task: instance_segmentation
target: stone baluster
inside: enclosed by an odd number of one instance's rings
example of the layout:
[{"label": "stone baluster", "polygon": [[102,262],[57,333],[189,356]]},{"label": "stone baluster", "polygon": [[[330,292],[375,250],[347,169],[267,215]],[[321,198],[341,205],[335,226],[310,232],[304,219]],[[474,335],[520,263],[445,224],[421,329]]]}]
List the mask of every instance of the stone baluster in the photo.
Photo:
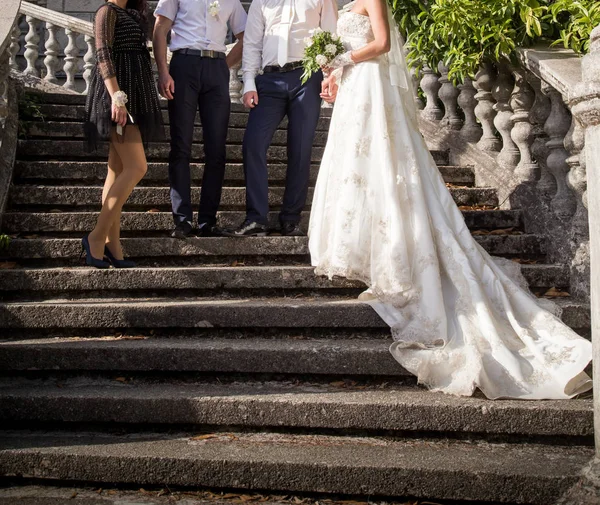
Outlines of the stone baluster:
[{"label": "stone baluster", "polygon": [[66,75],[66,81],[63,86],[67,89],[71,90],[75,90],[75,75],[77,71],[77,62],[79,54],[79,49],[76,43],[77,34],[73,30],[66,28],[65,33],[68,38],[68,44],[64,50],[65,54],[63,69]]},{"label": "stone baluster", "polygon": [[481,125],[477,122],[477,118],[475,113],[475,109],[478,103],[475,97],[477,93],[470,78],[466,78],[464,82],[458,87],[460,91],[457,102],[463,111],[465,116],[464,124],[460,132],[463,139],[469,142],[477,142],[481,139],[483,132]]},{"label": "stone baluster", "polygon": [[574,235],[579,240],[587,238],[588,232],[587,197],[587,186],[586,163],[585,156],[580,154],[584,151],[585,145],[585,132],[579,120],[573,115],[570,129],[565,138],[564,143],[565,148],[570,155],[566,160],[569,170],[567,177],[567,183],[570,189],[577,195],[576,202],[576,208],[572,222],[572,231]]},{"label": "stone baluster", "polygon": [[521,182],[533,182],[538,180],[539,176],[539,164],[534,160],[531,149],[534,139],[534,127],[530,121],[530,112],[535,101],[535,93],[525,78],[523,70],[516,70],[512,73],[515,79],[515,86],[511,98],[510,105],[513,112],[511,119],[514,125],[511,132],[511,137],[520,152],[520,161],[515,169],[514,173]]},{"label": "stone baluster", "polygon": [[418,77],[416,69],[412,68],[411,67],[410,72],[412,80],[414,99],[416,106],[418,110],[423,110],[425,106],[424,102],[419,94],[419,86],[420,80]]},{"label": "stone baluster", "polygon": [[462,129],[463,121],[458,111],[458,105],[457,101],[460,91],[448,78],[448,67],[439,62],[438,69],[441,76],[439,79],[441,86],[439,90],[438,95],[444,106],[445,112],[444,116],[441,121],[442,126],[454,130],[458,130]]},{"label": "stone baluster", "polygon": [[46,68],[46,73],[45,80],[51,83],[57,83],[56,72],[60,66],[60,62],[58,56],[60,48],[56,35],[59,27],[51,23],[46,23],[46,28],[48,32],[48,38],[45,44],[45,53],[44,64]]},{"label": "stone baluster", "polygon": [[474,85],[477,91],[475,98],[478,103],[475,109],[475,114],[482,126],[482,135],[477,145],[479,149],[485,152],[496,152],[500,150],[501,146],[501,142],[495,135],[494,119],[496,115],[494,108],[495,101],[491,92],[495,76],[492,65],[488,63],[480,67],[476,75]]},{"label": "stone baluster", "polygon": [[519,162],[520,157],[520,153],[513,141],[511,135],[513,124],[512,118],[513,112],[510,106],[510,102],[514,85],[513,79],[509,68],[507,64],[498,64],[498,76],[492,91],[492,95],[496,101],[494,108],[497,113],[494,119],[494,124],[502,139],[502,148],[498,156],[497,161],[500,165],[506,168],[514,169]]},{"label": "stone baluster", "polygon": [[434,121],[439,120],[444,116],[444,113],[438,104],[438,93],[441,86],[438,76],[433,70],[426,66],[423,69],[423,76],[421,80],[421,87],[426,97],[426,104],[421,115],[426,119]]},{"label": "stone baluster", "polygon": [[534,92],[535,96],[534,103],[529,113],[530,121],[533,127],[533,134],[534,138],[531,149],[533,155],[540,167],[540,176],[537,183],[537,190],[546,197],[552,197],[556,192],[556,181],[546,166],[545,163],[549,153],[547,146],[548,137],[544,129],[544,126],[550,114],[551,108],[551,104],[549,98],[542,92],[540,79],[527,71],[526,76],[527,80]]},{"label": "stone baluster", "polygon": [[549,139],[546,143],[549,152],[546,162],[547,168],[552,174],[556,182],[556,192],[552,199],[552,209],[558,217],[565,219],[571,217],[575,210],[575,200],[567,184],[566,178],[569,168],[566,161],[569,156],[564,146],[564,140],[571,126],[571,118],[569,112],[564,104],[562,96],[559,92],[546,83],[542,84],[542,90],[549,98],[551,102],[551,111],[544,127]]},{"label": "stone baluster", "polygon": [[239,72],[242,64],[238,64],[230,68],[229,73],[230,71],[229,90],[230,98],[232,103],[242,103],[242,91],[243,87],[242,83],[240,79]]},{"label": "stone baluster", "polygon": [[35,19],[31,16],[27,16],[26,19],[28,26],[28,32],[25,38],[25,45],[26,49],[24,56],[27,63],[27,67],[24,71],[25,74],[32,75],[39,77],[40,73],[37,67],[37,62],[39,54],[39,46],[40,38],[38,32],[40,21]]},{"label": "stone baluster", "polygon": [[16,57],[20,50],[20,44],[21,30],[19,24],[19,19],[17,19],[11,33],[11,43],[9,48],[10,62],[10,68],[14,70],[19,71],[19,66]]},{"label": "stone baluster", "polygon": [[88,93],[91,79],[91,74],[95,64],[95,55],[94,50],[95,40],[91,35],[86,35],[84,38],[87,48],[86,52],[83,59],[84,63],[84,68],[83,76],[86,86],[84,92],[86,94]]}]

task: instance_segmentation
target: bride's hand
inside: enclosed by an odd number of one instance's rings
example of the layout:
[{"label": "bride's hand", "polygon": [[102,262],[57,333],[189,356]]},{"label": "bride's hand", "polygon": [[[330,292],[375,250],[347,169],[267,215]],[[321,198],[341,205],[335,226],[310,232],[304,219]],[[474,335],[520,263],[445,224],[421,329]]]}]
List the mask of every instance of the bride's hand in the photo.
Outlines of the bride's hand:
[{"label": "bride's hand", "polygon": [[321,92],[320,97],[326,102],[331,104],[335,101],[337,94],[338,90],[338,86],[336,82],[335,76],[331,75],[323,80],[321,87]]}]

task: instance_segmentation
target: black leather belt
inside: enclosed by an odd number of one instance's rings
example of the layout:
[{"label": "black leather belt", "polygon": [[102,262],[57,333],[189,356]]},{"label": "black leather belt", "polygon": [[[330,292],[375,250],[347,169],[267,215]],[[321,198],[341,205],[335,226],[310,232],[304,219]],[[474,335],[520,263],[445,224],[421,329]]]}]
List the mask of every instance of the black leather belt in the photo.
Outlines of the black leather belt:
[{"label": "black leather belt", "polygon": [[219,59],[225,59],[226,55],[225,53],[212,50],[201,50],[186,48],[184,49],[180,49],[173,52],[176,54],[182,54],[186,55],[199,56],[204,58]]},{"label": "black leather belt", "polygon": [[302,67],[303,64],[300,60],[295,62],[290,62],[283,66],[275,65],[271,65],[264,67],[263,72],[264,73],[283,72],[287,72],[295,70]]}]

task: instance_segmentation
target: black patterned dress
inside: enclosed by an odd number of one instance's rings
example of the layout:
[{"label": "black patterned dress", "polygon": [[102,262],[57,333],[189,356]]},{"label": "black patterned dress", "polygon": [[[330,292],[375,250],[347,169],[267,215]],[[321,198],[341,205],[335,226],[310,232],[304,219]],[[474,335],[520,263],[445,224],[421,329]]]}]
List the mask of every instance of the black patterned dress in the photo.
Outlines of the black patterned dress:
[{"label": "black patterned dress", "polygon": [[114,125],[111,116],[111,99],[104,82],[107,78],[116,77],[119,86],[128,96],[127,110],[133,119],[133,123],[139,127],[144,144],[164,139],[164,126],[158,96],[154,82],[151,59],[147,46],[146,34],[142,28],[139,14],[136,10],[124,9],[113,3],[106,3],[97,10],[95,22],[96,64],[92,71],[90,86],[86,102],[86,111],[85,134],[88,150],[93,152],[98,146],[98,142],[110,138],[111,129]]}]

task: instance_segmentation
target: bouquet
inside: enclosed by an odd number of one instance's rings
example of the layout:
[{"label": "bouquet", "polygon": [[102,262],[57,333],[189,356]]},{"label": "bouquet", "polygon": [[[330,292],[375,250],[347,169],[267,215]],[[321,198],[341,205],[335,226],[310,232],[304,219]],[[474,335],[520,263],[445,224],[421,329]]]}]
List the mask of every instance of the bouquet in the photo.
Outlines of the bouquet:
[{"label": "bouquet", "polygon": [[322,67],[326,67],[336,56],[345,53],[345,49],[339,37],[321,29],[317,28],[313,33],[312,36],[305,39],[306,47],[304,51],[303,65],[304,71],[302,78],[303,85],[310,77],[313,73],[319,71]]}]

